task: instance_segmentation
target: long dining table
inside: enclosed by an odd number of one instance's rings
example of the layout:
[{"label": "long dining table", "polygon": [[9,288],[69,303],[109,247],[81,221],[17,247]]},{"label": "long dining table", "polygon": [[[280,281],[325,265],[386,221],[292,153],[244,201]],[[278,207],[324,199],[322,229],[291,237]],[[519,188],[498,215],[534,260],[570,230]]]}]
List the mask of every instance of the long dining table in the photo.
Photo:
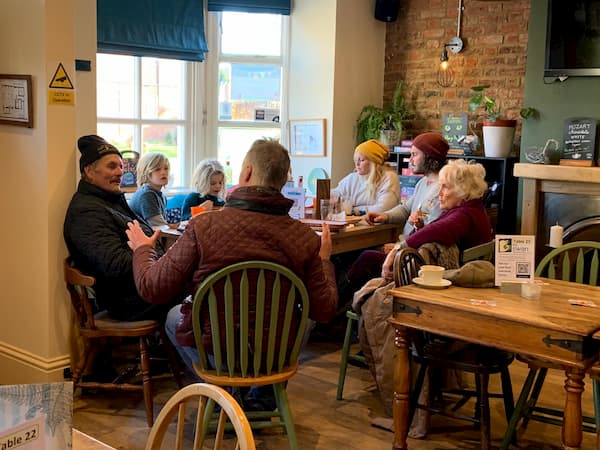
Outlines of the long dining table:
[{"label": "long dining table", "polygon": [[434,290],[412,285],[395,288],[390,291],[394,298],[393,313],[388,320],[395,329],[395,340],[397,355],[395,362],[393,412],[395,435],[392,449],[397,450],[408,449],[407,440],[411,381],[409,363],[410,329],[417,329],[492,347],[545,359],[560,364],[565,368],[566,377],[564,387],[566,395],[562,433],[562,448],[571,450],[580,449],[582,440],[582,420],[581,399],[584,388],[584,377],[587,370],[598,358],[600,342],[594,334],[600,330],[600,301],[594,306],[581,306],[581,303],[598,301],[600,297],[600,288],[576,283],[540,278],[535,280],[543,286],[540,299],[526,299],[519,295],[502,293],[499,288],[470,288],[451,286],[442,290]]},{"label": "long dining table", "polygon": [[[356,250],[372,248],[397,241],[399,235],[402,231],[402,227],[394,224],[384,224],[372,225],[357,223],[359,224],[351,224],[338,230],[332,231],[332,254],[338,254]],[[171,246],[182,233],[180,230],[164,227],[161,231],[161,240],[166,249]]]}]

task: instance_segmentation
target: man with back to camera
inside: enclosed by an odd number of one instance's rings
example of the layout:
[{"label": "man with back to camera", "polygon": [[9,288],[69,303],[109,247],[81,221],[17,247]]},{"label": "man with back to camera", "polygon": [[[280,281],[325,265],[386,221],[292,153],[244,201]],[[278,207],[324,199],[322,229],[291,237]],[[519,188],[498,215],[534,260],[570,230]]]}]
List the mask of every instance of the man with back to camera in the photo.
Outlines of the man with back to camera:
[{"label": "man with back to camera", "polygon": [[[144,232],[150,236],[154,232],[147,223],[135,215],[128,205],[120,186],[123,170],[123,162],[118,149],[97,135],[89,135],[80,137],[77,144],[81,153],[80,166],[81,179],[67,209],[63,230],[65,242],[76,267],[84,273],[96,278],[94,289],[98,306],[102,309],[106,309],[111,316],[119,320],[132,321],[146,319],[164,319],[168,310],[167,306],[147,303],[139,295],[134,284],[132,265],[132,252],[127,243],[126,227],[128,222],[138,220]],[[157,252],[162,255],[162,249],[159,245]],[[155,303],[169,303],[162,300]]]},{"label": "man with back to camera", "polygon": [[[199,284],[210,274],[233,263],[255,259],[272,261],[289,268],[303,280],[310,295],[309,318],[322,322],[330,320],[335,314],[337,302],[337,292],[333,265],[330,261],[332,243],[328,226],[324,226],[321,239],[311,228],[288,215],[293,202],[282,195],[281,190],[288,178],[290,162],[288,151],[276,141],[259,140],[254,142],[244,159],[237,188],[230,193],[223,210],[196,216],[190,221],[183,234],[161,259],[153,249],[159,234],[149,238],[138,223],[130,223],[127,233],[133,251],[133,269],[136,285],[141,295],[150,300],[171,296],[178,291],[180,285],[191,281],[194,287],[187,292],[193,296]],[[166,325],[167,335],[172,340],[187,366],[193,371],[192,361],[199,361],[191,325],[191,308],[188,302],[170,309]],[[257,398],[244,400],[246,410],[272,409],[273,403],[249,406],[249,400],[256,403]]]}]

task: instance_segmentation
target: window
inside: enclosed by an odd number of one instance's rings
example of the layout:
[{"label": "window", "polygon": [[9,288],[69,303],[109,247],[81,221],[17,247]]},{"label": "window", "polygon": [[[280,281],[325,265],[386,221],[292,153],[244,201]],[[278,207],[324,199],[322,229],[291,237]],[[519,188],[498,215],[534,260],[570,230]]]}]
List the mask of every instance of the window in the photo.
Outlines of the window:
[{"label": "window", "polygon": [[97,54],[97,98],[98,134],[117,146],[123,152],[134,151],[142,155],[151,152],[159,152],[168,156],[171,167],[172,186],[181,186],[185,180],[186,142],[189,135],[190,123],[186,109],[186,62],[174,60],[106,54]]},{"label": "window", "polygon": [[210,50],[204,63],[110,54],[97,54],[97,132],[123,151],[132,150],[140,153],[159,152],[166,154],[171,162],[172,187],[189,187],[192,173],[198,162],[206,158],[216,158],[225,165],[228,161],[232,169],[231,183],[236,183],[244,154],[254,140],[264,137],[280,139],[282,135],[281,128],[285,121],[285,105],[284,88],[286,76],[286,60],[288,16],[261,14],[225,12],[208,14],[208,42]]},{"label": "window", "polygon": [[230,162],[233,182],[236,183],[244,154],[254,140],[265,137],[280,139],[282,134],[280,125],[286,122],[282,117],[283,108],[283,88],[285,76],[285,55],[288,17],[274,14],[255,14],[231,12],[224,12],[217,14],[213,14],[218,22],[216,29],[217,57],[213,65],[218,87],[215,111],[209,113],[209,124],[215,123],[217,156],[221,162]]}]

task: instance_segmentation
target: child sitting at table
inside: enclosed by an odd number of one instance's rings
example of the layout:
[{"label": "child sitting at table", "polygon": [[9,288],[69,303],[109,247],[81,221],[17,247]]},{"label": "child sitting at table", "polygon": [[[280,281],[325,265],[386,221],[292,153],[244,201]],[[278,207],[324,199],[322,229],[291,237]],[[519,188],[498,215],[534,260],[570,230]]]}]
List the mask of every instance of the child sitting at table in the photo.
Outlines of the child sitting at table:
[{"label": "child sitting at table", "polygon": [[225,203],[224,197],[225,193],[225,174],[223,166],[217,160],[203,160],[197,167],[194,172],[192,179],[192,184],[196,191],[188,195],[184,201],[182,207],[182,220],[187,220],[191,218],[191,207],[196,206],[203,206],[207,211],[215,207],[222,207]]},{"label": "child sitting at table", "polygon": [[160,153],[149,153],[141,157],[137,165],[137,180],[138,188],[129,202],[131,208],[136,214],[144,219],[153,227],[159,227],[167,224],[165,217],[165,212],[167,199],[162,190],[169,182],[170,163],[167,157]]}]

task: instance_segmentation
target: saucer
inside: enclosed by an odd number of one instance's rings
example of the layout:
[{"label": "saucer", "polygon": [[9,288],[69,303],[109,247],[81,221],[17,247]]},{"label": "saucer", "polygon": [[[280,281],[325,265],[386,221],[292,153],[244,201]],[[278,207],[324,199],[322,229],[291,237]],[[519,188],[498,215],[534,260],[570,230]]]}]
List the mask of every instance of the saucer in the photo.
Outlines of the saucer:
[{"label": "saucer", "polygon": [[418,285],[425,288],[434,289],[443,289],[448,287],[453,284],[452,283],[451,281],[446,279],[442,279],[437,283],[432,284],[428,283],[425,283],[423,278],[419,277],[417,277],[412,279],[413,282]]}]

